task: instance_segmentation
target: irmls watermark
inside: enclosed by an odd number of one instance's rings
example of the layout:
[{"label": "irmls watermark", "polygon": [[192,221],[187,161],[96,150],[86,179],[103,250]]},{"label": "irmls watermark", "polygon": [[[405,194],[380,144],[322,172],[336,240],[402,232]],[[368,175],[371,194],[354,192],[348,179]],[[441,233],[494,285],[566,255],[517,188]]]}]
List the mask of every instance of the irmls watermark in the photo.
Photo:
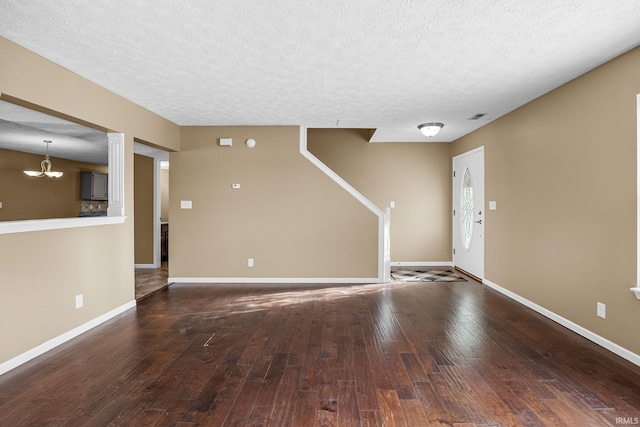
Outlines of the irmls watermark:
[{"label": "irmls watermark", "polygon": [[616,425],[639,425],[640,423],[640,418],[638,417],[616,417],[615,420]]}]

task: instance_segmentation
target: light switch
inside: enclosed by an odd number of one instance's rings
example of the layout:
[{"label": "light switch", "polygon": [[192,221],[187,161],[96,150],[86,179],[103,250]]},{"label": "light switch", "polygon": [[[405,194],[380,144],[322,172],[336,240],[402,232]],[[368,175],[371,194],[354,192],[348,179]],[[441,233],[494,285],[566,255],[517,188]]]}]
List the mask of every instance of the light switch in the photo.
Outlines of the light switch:
[{"label": "light switch", "polygon": [[496,201],[489,201],[489,210],[496,210],[497,206]]},{"label": "light switch", "polygon": [[181,200],[181,209],[192,209],[192,201]]},{"label": "light switch", "polygon": [[395,208],[395,203],[394,201],[390,201],[390,208]]},{"label": "light switch", "polygon": [[0,208],[2,208],[2,202],[0,202]]},{"label": "light switch", "polygon": [[241,187],[239,183],[234,183],[233,185],[232,183],[232,188],[235,189],[240,189],[240,187]]}]

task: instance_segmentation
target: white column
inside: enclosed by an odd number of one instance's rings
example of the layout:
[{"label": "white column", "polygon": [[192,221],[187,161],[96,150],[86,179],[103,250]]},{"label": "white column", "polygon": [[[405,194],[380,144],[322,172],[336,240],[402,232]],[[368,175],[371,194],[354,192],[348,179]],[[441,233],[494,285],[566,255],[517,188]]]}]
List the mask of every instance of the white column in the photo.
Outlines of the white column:
[{"label": "white column", "polygon": [[124,216],[124,153],[125,147],[124,138],[124,134],[120,133],[107,133],[108,141],[109,173],[108,177],[109,197],[108,216]]}]

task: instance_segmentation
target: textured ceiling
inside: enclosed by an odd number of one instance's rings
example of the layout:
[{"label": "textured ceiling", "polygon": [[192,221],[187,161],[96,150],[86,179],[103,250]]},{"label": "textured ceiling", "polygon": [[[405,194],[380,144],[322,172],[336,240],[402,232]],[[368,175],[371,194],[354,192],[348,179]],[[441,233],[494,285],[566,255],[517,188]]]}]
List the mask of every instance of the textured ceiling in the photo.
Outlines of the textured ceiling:
[{"label": "textured ceiling", "polygon": [[[452,141],[640,44],[640,2],[636,0],[480,0],[470,1],[448,0],[219,0],[114,0],[106,1],[62,0],[43,2],[4,0],[0,1],[0,35],[15,42],[180,125],[302,125],[310,127],[364,127],[377,129],[371,141]],[[418,132],[417,125],[432,120],[446,124],[440,135],[429,140]],[[478,121],[467,120],[478,113],[487,113]]]}]

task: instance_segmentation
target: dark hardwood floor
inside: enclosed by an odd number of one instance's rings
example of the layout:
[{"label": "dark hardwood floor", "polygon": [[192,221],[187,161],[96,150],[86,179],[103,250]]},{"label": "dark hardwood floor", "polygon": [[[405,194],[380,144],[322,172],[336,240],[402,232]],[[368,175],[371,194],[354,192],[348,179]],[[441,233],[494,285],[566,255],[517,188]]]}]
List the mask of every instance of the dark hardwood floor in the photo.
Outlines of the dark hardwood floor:
[{"label": "dark hardwood floor", "polygon": [[168,261],[163,261],[160,268],[155,269],[153,268],[135,268],[135,297],[137,301],[148,296],[154,292],[167,287],[168,273]]},{"label": "dark hardwood floor", "polygon": [[195,285],[175,284],[138,302],[138,306],[60,347],[0,377],[0,425],[102,426],[106,425],[299,426],[591,426],[633,424],[640,415],[640,369],[475,281],[450,283],[408,283],[311,287],[236,285]]}]

